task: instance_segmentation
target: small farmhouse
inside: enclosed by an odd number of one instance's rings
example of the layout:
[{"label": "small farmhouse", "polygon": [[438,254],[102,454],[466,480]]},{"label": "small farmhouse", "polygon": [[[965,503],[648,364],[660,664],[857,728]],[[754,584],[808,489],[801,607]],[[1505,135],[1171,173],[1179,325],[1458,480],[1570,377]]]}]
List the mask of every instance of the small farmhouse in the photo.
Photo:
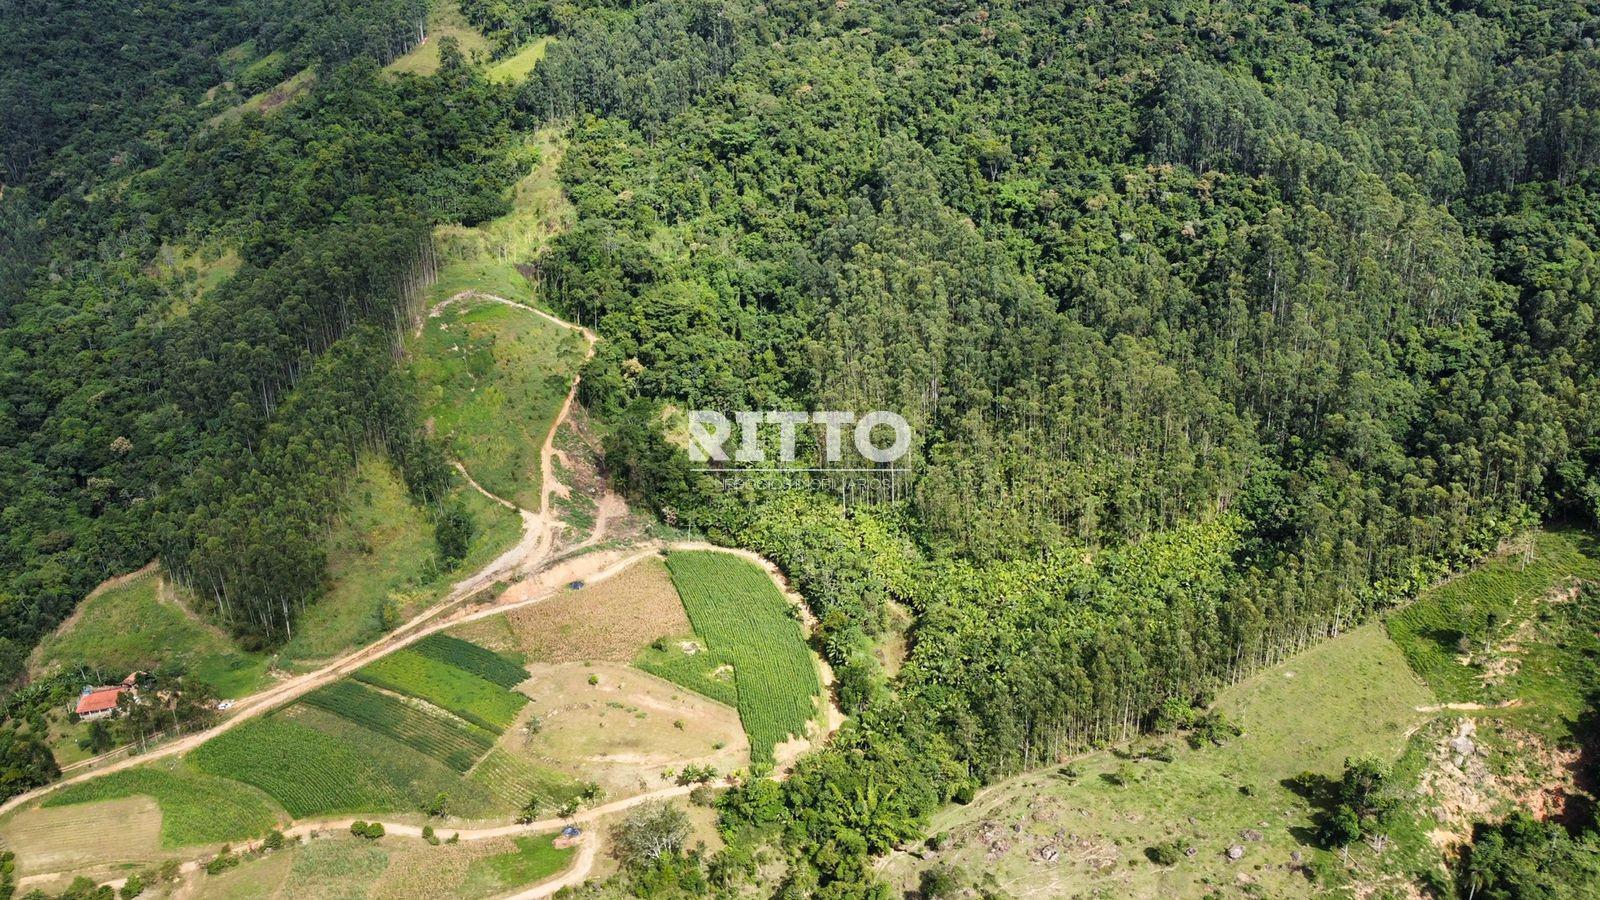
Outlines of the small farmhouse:
[{"label": "small farmhouse", "polygon": [[92,721],[109,717],[116,713],[119,699],[125,691],[136,699],[138,693],[136,688],[138,672],[129,674],[119,685],[94,687],[87,686],[83,689],[75,710],[79,718],[84,721]]},{"label": "small farmhouse", "polygon": [[119,698],[125,688],[121,686],[90,688],[86,687],[80,697],[75,710],[81,720],[92,721],[112,716],[116,711]]}]

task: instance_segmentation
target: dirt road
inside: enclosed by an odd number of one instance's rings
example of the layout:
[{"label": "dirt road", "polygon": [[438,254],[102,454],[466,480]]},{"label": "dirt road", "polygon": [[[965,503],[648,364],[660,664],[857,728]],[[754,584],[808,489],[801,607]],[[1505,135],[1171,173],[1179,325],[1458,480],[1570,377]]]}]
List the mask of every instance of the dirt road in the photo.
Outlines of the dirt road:
[{"label": "dirt road", "polygon": [[[76,765],[82,770],[52,784],[11,798],[0,806],[1,815],[62,787],[161,758],[182,754],[239,725],[282,706],[369,663],[444,629],[536,603],[567,590],[571,582],[599,583],[647,558],[670,549],[728,552],[761,565],[810,626],[808,610],[775,564],[753,552],[698,542],[645,541],[622,549],[569,553],[551,561],[555,530],[564,526],[553,517],[551,497],[564,488],[554,479],[555,434],[570,414],[581,376],[575,376],[566,398],[542,446],[540,510],[526,510],[485,490],[459,463],[454,464],[469,485],[493,501],[519,513],[525,527],[520,542],[480,570],[456,583],[445,598],[372,644],[357,649],[315,671],[285,679],[261,691],[237,700],[220,723],[138,755],[117,759],[118,751]],[[459,831],[460,840],[471,841],[556,830],[568,824],[590,823],[641,804],[688,795],[692,786],[673,786],[628,797],[562,818]],[[563,887],[581,883],[591,871],[599,849],[600,837],[586,834],[572,866],[557,877],[512,895],[520,900],[549,897]],[[588,343],[587,359],[593,355],[596,336],[590,331],[506,298],[469,291],[454,296],[432,308],[430,317],[451,303],[474,297],[517,307],[582,333]],[[620,499],[608,494],[592,534],[574,549],[580,551],[602,540],[607,519],[627,513]],[[302,837],[316,831],[348,830],[353,818],[295,822],[284,834]],[[512,582],[500,596],[484,604],[464,602],[500,581]],[[420,826],[383,822],[388,834],[420,838]],[[814,739],[823,740],[836,729],[843,716],[830,704],[826,730]],[[33,874],[20,880],[23,885],[51,880],[56,874]],[[183,864],[184,873],[198,869],[198,860]],[[824,663],[824,684],[831,687],[832,675]]]}]

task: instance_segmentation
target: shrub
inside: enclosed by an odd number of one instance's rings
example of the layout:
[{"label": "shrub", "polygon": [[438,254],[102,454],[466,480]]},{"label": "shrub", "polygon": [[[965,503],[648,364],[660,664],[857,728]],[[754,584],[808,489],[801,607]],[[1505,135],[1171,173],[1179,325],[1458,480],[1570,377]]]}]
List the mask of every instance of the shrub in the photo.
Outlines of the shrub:
[{"label": "shrub", "polygon": [[1182,857],[1184,849],[1182,841],[1174,839],[1170,841],[1163,842],[1147,849],[1146,855],[1152,862],[1162,866],[1172,866],[1177,864]]},{"label": "shrub", "polygon": [[351,823],[350,830],[352,834],[370,840],[375,840],[384,836],[386,831],[381,822],[366,822],[357,820]]},{"label": "shrub", "polygon": [[204,871],[209,875],[218,875],[238,865],[241,861],[240,857],[232,852],[230,846],[224,845],[220,853],[205,864]]},{"label": "shrub", "polygon": [[961,890],[961,880],[956,870],[946,865],[940,864],[923,871],[919,881],[919,890],[922,896],[930,900],[957,896]]}]

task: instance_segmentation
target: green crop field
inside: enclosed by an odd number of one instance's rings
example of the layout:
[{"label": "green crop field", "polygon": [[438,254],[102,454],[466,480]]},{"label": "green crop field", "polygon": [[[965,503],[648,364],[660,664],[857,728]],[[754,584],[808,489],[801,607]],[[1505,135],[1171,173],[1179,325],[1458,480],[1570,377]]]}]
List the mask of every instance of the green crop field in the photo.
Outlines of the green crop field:
[{"label": "green crop field", "polygon": [[467,671],[507,689],[517,686],[528,678],[528,672],[522,666],[499,654],[471,642],[443,634],[433,634],[414,644],[411,649],[425,656]]},{"label": "green crop field", "polygon": [[276,714],[249,722],[205,743],[191,754],[191,762],[202,771],[253,785],[274,798],[295,818],[338,812],[380,812],[415,808],[401,787],[388,778],[384,767],[377,765],[372,748],[348,744],[323,731]]},{"label": "green crop field", "polygon": [[[474,300],[455,303],[427,319],[413,365],[420,383],[425,412],[453,454],[485,489],[529,509],[538,508],[540,492],[540,452],[546,436],[564,400],[583,355],[584,342],[580,335],[530,312],[491,301]],[[475,289],[491,290],[478,282]]]},{"label": "green crop field", "polygon": [[766,573],[751,562],[730,554],[708,551],[674,552],[667,557],[668,568],[696,633],[704,640],[710,650],[733,661],[738,711],[750,741],[752,761],[771,761],[773,747],[794,735],[804,735],[807,723],[816,716],[821,686],[817,671],[790,607]]},{"label": "green crop field", "polygon": [[123,770],[68,786],[45,797],[42,807],[62,807],[136,796],[148,796],[155,800],[161,810],[161,844],[168,848],[233,841],[261,835],[278,819],[266,795],[239,783],[200,772],[180,763],[165,762]]},{"label": "green crop field", "polygon": [[495,735],[487,730],[440,710],[427,711],[414,704],[351,680],[343,680],[322,688],[306,696],[302,702],[336,714],[352,722],[392,738],[460,772],[466,772],[494,745]]},{"label": "green crop field", "polygon": [[[1537,531],[1530,537],[1532,554],[1513,552],[1497,557],[1421,595],[1416,601],[1390,616],[1387,629],[1413,669],[1425,679],[1443,702],[1491,702],[1502,698],[1488,695],[1478,669],[1461,661],[1464,646],[1470,650],[1505,636],[1510,628],[1533,612],[1534,602],[1568,578],[1600,579],[1600,555],[1594,535],[1576,530]],[[1497,627],[1492,632],[1487,628],[1492,614]]]},{"label": "green crop field", "polygon": [[480,815],[498,807],[489,791],[465,780],[442,763],[400,742],[315,707],[295,706],[237,727],[194,750],[189,759],[200,770],[256,786],[279,802],[293,817],[347,813],[412,812],[441,792],[450,798],[453,812],[466,816]]},{"label": "green crop field", "polygon": [[469,780],[491,793],[507,809],[519,809],[532,797],[538,796],[552,812],[581,793],[583,786],[572,777],[517,756],[501,748],[494,748],[468,776]]},{"label": "green crop field", "polygon": [[527,700],[525,696],[508,690],[473,673],[407,648],[384,657],[358,670],[354,676],[358,680],[399,693],[425,700],[468,721],[498,733],[508,727]]}]

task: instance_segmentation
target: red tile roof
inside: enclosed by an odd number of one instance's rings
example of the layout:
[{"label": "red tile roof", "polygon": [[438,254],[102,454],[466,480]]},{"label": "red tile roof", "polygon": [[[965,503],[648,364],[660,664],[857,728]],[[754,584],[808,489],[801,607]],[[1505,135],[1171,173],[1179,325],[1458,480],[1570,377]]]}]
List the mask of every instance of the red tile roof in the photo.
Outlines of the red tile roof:
[{"label": "red tile roof", "polygon": [[97,712],[101,712],[114,708],[123,689],[119,687],[104,687],[82,694],[76,708],[76,712],[80,716]]}]

